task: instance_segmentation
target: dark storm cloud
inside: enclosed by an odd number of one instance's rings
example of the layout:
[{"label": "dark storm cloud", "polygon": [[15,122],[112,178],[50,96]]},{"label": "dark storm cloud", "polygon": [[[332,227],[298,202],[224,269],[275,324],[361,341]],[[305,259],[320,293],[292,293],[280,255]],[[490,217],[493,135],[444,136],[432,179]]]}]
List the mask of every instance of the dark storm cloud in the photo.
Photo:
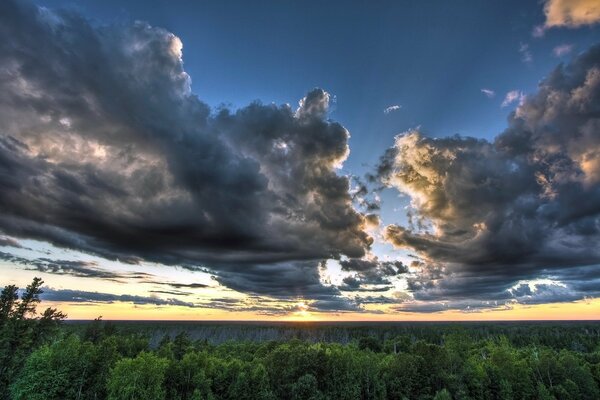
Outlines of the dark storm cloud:
[{"label": "dark storm cloud", "polygon": [[107,293],[92,292],[76,290],[45,288],[41,296],[41,300],[50,301],[80,303],[96,303],[109,304],[117,302],[126,302],[141,305],[171,306],[196,307],[195,303],[181,301],[173,298],[165,299],[153,297],[130,295],[119,295]]},{"label": "dark storm cloud", "polygon": [[281,263],[270,265],[251,265],[229,271],[218,271],[214,279],[223,285],[235,290],[247,293],[272,296],[278,298],[290,297],[323,300],[334,298],[340,294],[339,290],[333,286],[325,285],[321,282],[317,265],[312,262],[305,262]]},{"label": "dark storm cloud", "polygon": [[[278,295],[337,296],[337,291],[321,284],[314,276],[320,259],[364,256],[373,239],[365,233],[366,217],[353,209],[348,179],[335,173],[348,154],[348,131],[341,125],[326,119],[330,94],[320,89],[311,90],[297,108],[256,103],[235,111],[224,109],[215,114],[190,91],[190,78],[183,69],[181,42],[171,33],[141,22],[100,27],[71,12],[49,11],[20,1],[8,0],[0,3],[0,228],[4,233],[18,237],[35,239],[129,263],[148,261],[215,270],[220,283],[245,292]],[[299,284],[288,283],[289,278],[298,279]]]},{"label": "dark storm cloud", "polygon": [[340,261],[341,268],[345,271],[352,271],[366,273],[364,272],[377,271],[386,276],[393,276],[407,272],[407,268],[401,261],[380,261],[376,259],[371,260],[361,259],[349,259]]},{"label": "dark storm cloud", "polygon": [[332,312],[365,312],[355,301],[339,298],[331,298],[320,300],[309,301],[301,303],[291,300],[273,299],[273,298],[257,296],[248,296],[242,299],[232,298],[216,298],[200,303],[200,307],[207,308],[220,309],[238,312],[252,312],[263,315],[282,316],[297,312],[325,313]]},{"label": "dark storm cloud", "polygon": [[[343,284],[337,287],[342,291],[349,292],[384,292],[389,290],[393,288],[393,286],[388,286],[391,282],[381,279],[374,285],[378,285],[373,287],[372,281],[366,280],[358,276],[350,276],[343,278]],[[365,285],[370,285],[366,287]]]},{"label": "dark storm cloud", "polygon": [[155,279],[156,277],[149,275],[147,279],[142,280],[142,283],[147,283],[152,285],[167,286],[176,289],[203,289],[211,286],[204,283],[192,282],[190,283],[178,282],[160,281]]},{"label": "dark storm cloud", "polygon": [[45,258],[40,258],[30,259],[13,255],[5,252],[0,252],[0,260],[8,261],[15,264],[19,264],[41,272],[60,275],[69,275],[79,277],[103,279],[116,281],[134,278],[144,278],[151,275],[137,273],[133,274],[129,273],[122,273],[101,269],[95,262],[74,260],[57,260]]},{"label": "dark storm cloud", "polygon": [[388,225],[385,230],[385,238],[396,246],[415,250],[423,263],[407,281],[416,299],[425,301],[450,300],[443,307],[465,307],[472,298],[503,301],[516,298],[525,301],[529,296],[508,290],[519,281],[547,277],[566,284],[540,288],[529,297],[529,302],[566,301],[599,294],[598,286],[583,285],[587,275],[596,273],[600,267],[600,128],[600,46],[596,45],[573,60],[570,64],[558,66],[539,86],[537,93],[527,97],[509,118],[509,127],[492,142],[459,136],[433,139],[414,131],[398,136],[394,147],[386,152],[376,174],[384,184],[409,194],[412,199],[411,217],[419,218],[417,226]]},{"label": "dark storm cloud", "polygon": [[164,281],[149,280],[145,280],[144,283],[167,286],[177,289],[185,288],[192,289],[196,289],[209,287],[209,285],[201,283],[184,283]]},{"label": "dark storm cloud", "polygon": [[330,299],[318,300],[311,302],[308,311],[321,312],[363,312],[364,310],[358,305],[354,302],[350,300],[343,298],[334,298]]},{"label": "dark storm cloud", "polygon": [[364,291],[377,292],[383,292],[392,288],[389,278],[408,272],[408,268],[400,261],[380,261],[376,258],[370,260],[366,259],[349,259],[340,261],[342,271],[356,272],[355,276],[348,276],[343,279],[343,285],[337,287],[341,290],[347,292],[360,292]]},{"label": "dark storm cloud", "polygon": [[398,303],[397,299],[381,295],[377,296],[358,296],[353,299],[359,304],[394,304]]}]

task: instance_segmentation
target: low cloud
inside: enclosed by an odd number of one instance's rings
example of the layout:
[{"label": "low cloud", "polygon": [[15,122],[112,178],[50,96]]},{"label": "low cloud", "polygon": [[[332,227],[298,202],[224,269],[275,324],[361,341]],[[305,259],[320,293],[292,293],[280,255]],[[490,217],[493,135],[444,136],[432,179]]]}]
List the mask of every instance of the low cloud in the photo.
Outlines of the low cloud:
[{"label": "low cloud", "polygon": [[184,283],[164,281],[148,280],[144,281],[144,283],[167,286],[178,289],[184,288],[191,289],[200,289],[209,287],[209,285],[201,283]]},{"label": "low cloud", "polygon": [[31,270],[58,275],[68,275],[83,278],[92,278],[116,281],[122,281],[134,278],[145,278],[152,275],[141,273],[124,273],[106,270],[98,267],[97,263],[88,261],[51,259],[47,258],[37,258],[31,259],[13,255],[9,253],[0,252],[0,260],[8,261],[14,264],[19,264],[24,266]]},{"label": "low cloud", "polygon": [[127,295],[127,294],[120,295],[108,293],[82,291],[78,290],[44,288],[44,292],[40,296],[41,300],[71,303],[86,303],[109,304],[120,302],[132,303],[138,305],[173,306],[179,306],[193,308],[198,307],[194,303],[182,301],[174,298],[164,299],[158,297],[148,296]]},{"label": "low cloud", "polygon": [[260,315],[271,316],[282,316],[297,313],[323,313],[366,312],[359,304],[354,301],[340,298],[300,302],[293,300],[272,299],[272,298],[256,296],[248,296],[242,299],[232,298],[215,298],[201,303],[201,307],[206,308],[211,308],[237,312],[253,312]]}]

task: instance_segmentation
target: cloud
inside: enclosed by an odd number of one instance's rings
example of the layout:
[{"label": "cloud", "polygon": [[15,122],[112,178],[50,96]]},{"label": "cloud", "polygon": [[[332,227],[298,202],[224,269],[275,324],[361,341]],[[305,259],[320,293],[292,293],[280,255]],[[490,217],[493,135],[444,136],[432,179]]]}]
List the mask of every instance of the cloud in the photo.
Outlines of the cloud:
[{"label": "cloud", "polygon": [[407,272],[407,268],[401,261],[380,261],[376,258],[371,259],[349,259],[340,261],[341,268],[345,271],[354,271],[364,273],[373,271],[377,271],[386,276],[393,276]]},{"label": "cloud", "polygon": [[323,313],[366,312],[356,301],[338,298],[300,302],[293,300],[272,299],[272,298],[257,296],[247,296],[241,299],[233,298],[216,298],[200,303],[201,308],[208,308],[219,309],[236,312],[252,312],[260,315],[271,316],[280,316],[289,315],[295,313]]},{"label": "cloud", "polygon": [[568,27],[572,28],[599,23],[600,21],[600,4],[595,0],[546,0],[544,7],[544,12],[546,17],[545,28],[558,27]]},{"label": "cloud", "polygon": [[151,290],[149,291],[150,293],[161,294],[173,295],[180,296],[189,296],[194,294],[192,292],[188,292],[175,290]]},{"label": "cloud", "polygon": [[553,48],[553,52],[554,56],[558,57],[562,57],[572,52],[574,46],[571,44],[563,44]]},{"label": "cloud", "polygon": [[402,106],[398,105],[392,105],[387,107],[382,111],[386,114],[388,114],[392,112],[400,110]]},{"label": "cloud", "polygon": [[290,298],[324,300],[335,298],[341,294],[336,287],[322,283],[319,273],[318,266],[311,261],[289,262],[261,265],[247,265],[242,268],[231,267],[223,268],[216,272],[214,279],[221,284],[237,291],[257,295],[265,295],[275,298]]},{"label": "cloud", "polygon": [[501,105],[501,107],[506,107],[517,101],[521,104],[526,96],[520,91],[516,90],[512,90],[506,94],[504,99]]},{"label": "cloud", "polygon": [[21,244],[16,240],[10,237],[0,235],[0,246],[8,247],[21,248],[22,248]]},{"label": "cloud", "polygon": [[524,43],[520,43],[519,48],[519,52],[521,55],[521,61],[528,64],[533,62],[533,57],[528,44]]},{"label": "cloud", "polygon": [[172,287],[178,289],[185,288],[192,289],[205,288],[209,287],[209,285],[201,283],[180,283],[176,282],[160,281],[145,281],[145,283],[149,283],[157,285],[163,285]]},{"label": "cloud", "polygon": [[[256,102],[237,110],[226,109],[212,110],[191,91],[191,79],[183,68],[182,42],[174,34],[142,22],[97,26],[71,12],[51,11],[18,1],[10,0],[0,3],[0,163],[0,229],[10,236],[40,240],[64,247],[130,263],[148,261],[214,271],[220,283],[252,293],[287,293],[277,287],[292,289],[288,294],[337,294],[313,277],[321,259],[365,256],[373,240],[365,230],[368,220],[353,208],[348,177],[338,175],[338,170],[348,155],[348,130],[327,118],[330,95],[322,89],[313,89],[300,101],[298,109]],[[311,278],[299,279],[298,288],[290,288],[286,281],[300,273]]]},{"label": "cloud", "polygon": [[482,88],[481,91],[483,94],[489,98],[491,98],[495,97],[495,91],[494,91],[490,89]]},{"label": "cloud", "polygon": [[4,252],[0,252],[0,259],[9,262],[26,266],[31,269],[46,273],[60,275],[68,275],[77,277],[102,279],[115,281],[119,281],[134,278],[144,278],[152,275],[142,273],[122,273],[103,269],[98,267],[97,263],[88,261],[51,259],[47,258],[39,258],[31,259],[17,256]]},{"label": "cloud", "polygon": [[370,295],[366,296],[357,296],[354,298],[357,303],[358,304],[362,305],[363,304],[397,304],[398,300],[394,298],[381,295],[375,296]]},{"label": "cloud", "polygon": [[546,28],[542,25],[538,25],[533,28],[532,35],[535,38],[540,38],[544,36]]},{"label": "cloud", "polygon": [[[496,301],[499,306],[511,301],[567,301],[600,294],[597,274],[600,264],[600,173],[600,139],[598,135],[600,104],[600,46],[596,45],[567,64],[559,66],[539,84],[538,92],[524,98],[519,91],[509,98],[522,102],[510,115],[508,128],[492,141],[461,136],[428,138],[416,130],[397,136],[395,144],[382,158],[376,173],[382,183],[411,197],[411,214],[423,221],[419,226],[387,225],[383,235],[392,245],[415,252],[418,258],[411,266],[408,286],[416,302],[443,302],[445,307],[484,307],[488,301]],[[556,283],[538,292],[536,300],[524,298],[509,291],[517,282],[548,279]]]},{"label": "cloud", "polygon": [[76,303],[88,303],[111,304],[117,302],[125,302],[140,305],[171,306],[178,306],[194,308],[198,306],[193,303],[172,298],[164,299],[158,297],[148,296],[127,295],[127,294],[120,295],[108,293],[94,292],[84,291],[78,290],[62,289],[44,288],[40,297],[42,300],[49,301]]},{"label": "cloud", "polygon": [[343,279],[343,284],[337,288],[346,292],[357,292],[361,291],[378,292],[386,291],[393,288],[390,278],[407,273],[409,268],[400,261],[380,261],[375,257],[372,259],[351,259],[339,261],[342,271],[355,272],[355,276],[348,276]]}]

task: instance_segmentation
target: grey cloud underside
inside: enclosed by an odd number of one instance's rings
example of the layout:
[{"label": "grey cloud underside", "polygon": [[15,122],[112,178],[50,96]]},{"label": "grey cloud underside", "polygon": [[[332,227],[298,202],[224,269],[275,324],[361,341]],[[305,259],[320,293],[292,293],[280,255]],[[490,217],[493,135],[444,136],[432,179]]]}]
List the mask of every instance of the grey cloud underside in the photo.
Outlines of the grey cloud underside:
[{"label": "grey cloud underside", "polygon": [[[242,300],[230,298],[218,298],[205,301],[185,301],[174,298],[163,298],[156,296],[143,296],[122,294],[122,295],[107,293],[65,289],[44,288],[41,297],[43,301],[53,301],[71,303],[102,304],[125,303],[131,303],[136,305],[177,306],[191,308],[216,309],[238,312],[254,312],[261,315],[270,316],[279,316],[304,310],[312,312],[345,312],[349,311],[360,312],[364,310],[355,303],[341,298],[311,301],[303,309],[295,302],[274,300],[268,298],[252,297]],[[188,296],[187,294],[164,291],[155,291],[159,294],[164,295]]]},{"label": "grey cloud underside", "polygon": [[190,289],[199,289],[208,287],[210,285],[208,285],[201,283],[183,283],[163,281],[149,280],[147,280],[143,282],[157,285],[168,286],[177,289],[185,288]]},{"label": "grey cloud underside", "polygon": [[194,294],[195,293],[176,290],[151,290],[149,291],[150,293],[159,294],[169,295],[182,296],[190,296]]},{"label": "grey cloud underside", "polygon": [[399,261],[381,261],[377,259],[370,260],[364,259],[349,259],[340,261],[341,269],[348,272],[354,272],[354,274],[343,278],[343,284],[338,287],[341,291],[348,292],[384,292],[394,288],[389,278],[408,273],[408,267]]},{"label": "grey cloud underside", "polygon": [[[394,147],[384,155],[375,175],[386,185],[409,194],[413,199],[409,226],[389,225],[385,231],[385,238],[395,245],[416,251],[422,260],[407,282],[417,301],[448,301],[439,307],[462,308],[469,302],[476,304],[478,300],[538,302],[565,301],[599,295],[600,244],[600,46],[596,45],[566,65],[560,65],[540,83],[537,93],[530,96],[509,116],[509,127],[493,141],[458,136],[435,139],[426,137],[415,131],[399,136]],[[519,281],[546,278],[563,282],[567,287],[551,285],[527,296],[519,296],[508,290]]]},{"label": "grey cloud underside", "polygon": [[166,299],[149,296],[123,295],[75,290],[63,289],[44,288],[44,292],[40,296],[41,300],[50,301],[77,303],[92,303],[109,304],[117,302],[125,302],[140,305],[171,306],[180,306],[193,308],[198,306],[191,302],[186,302],[173,298]]},{"label": "grey cloud underside", "polygon": [[210,308],[241,312],[254,312],[261,315],[272,316],[279,316],[286,315],[291,313],[305,311],[315,313],[326,313],[363,312],[365,311],[357,302],[343,298],[331,298],[320,300],[315,300],[307,302],[302,306],[293,301],[279,300],[281,299],[274,300],[270,298],[250,296],[245,299],[220,298],[212,299],[209,301],[200,303],[203,308]]},{"label": "grey cloud underside", "polygon": [[268,265],[255,265],[238,268],[227,271],[222,270],[218,271],[214,279],[225,286],[238,291],[253,294],[268,295],[275,298],[308,298],[316,300],[328,300],[337,297],[341,292],[334,286],[321,284],[318,268],[315,268],[314,263],[310,261],[300,262],[296,261],[289,263],[280,263]]},{"label": "grey cloud underside", "polygon": [[[144,260],[196,268],[211,268],[221,283],[253,293],[268,293],[286,283],[278,280],[308,269],[317,270],[320,259],[363,256],[373,241],[364,230],[365,216],[353,209],[348,177],[337,175],[336,168],[348,155],[348,131],[341,125],[326,119],[329,95],[321,89],[312,90],[301,102],[299,109],[255,103],[235,111],[221,109],[214,114],[190,89],[190,78],[183,69],[180,40],[167,31],[139,22],[127,25],[97,26],[74,13],[43,10],[26,3],[11,0],[0,3],[0,187],[0,231],[16,237],[31,238],[133,264]],[[337,291],[311,279],[299,280],[289,293],[312,297]]]},{"label": "grey cloud underside", "polygon": [[0,251],[0,260],[22,265],[28,269],[35,270],[46,273],[60,275],[68,275],[83,278],[91,278],[109,280],[119,282],[125,282],[132,279],[149,279],[152,275],[138,272],[132,273],[125,273],[106,270],[101,268],[94,262],[74,260],[64,260],[45,258],[37,258],[31,259],[14,255]]}]

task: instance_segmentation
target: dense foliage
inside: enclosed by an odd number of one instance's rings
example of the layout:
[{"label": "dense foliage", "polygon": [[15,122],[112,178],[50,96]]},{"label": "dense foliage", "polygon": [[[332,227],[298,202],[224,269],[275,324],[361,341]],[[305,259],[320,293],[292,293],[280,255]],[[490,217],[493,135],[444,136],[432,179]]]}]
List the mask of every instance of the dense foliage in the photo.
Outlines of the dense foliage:
[{"label": "dense foliage", "polygon": [[[186,332],[164,338],[154,346],[147,335],[125,330],[116,325],[97,320],[75,329],[67,325],[57,332],[45,329],[44,317],[21,319],[28,332],[17,345],[9,324],[19,325],[18,306],[12,306],[5,312],[7,302],[16,301],[13,289],[2,291],[2,338],[3,398],[19,400],[171,399],[176,400],[222,399],[239,400],[261,399],[312,400],[339,399],[596,399],[600,398],[600,325],[592,324],[568,329],[566,335],[555,328],[531,327],[520,335],[497,334],[504,329],[486,325],[485,329],[461,326],[443,327],[435,335],[402,333],[384,338],[365,336],[345,344],[294,340],[253,342],[231,341],[213,345],[204,340],[192,340]],[[27,301],[27,293],[38,290],[35,283],[25,291],[20,304]],[[424,332],[436,331],[435,325],[430,325]],[[54,310],[55,321],[63,317]]]},{"label": "dense foliage", "polygon": [[[0,400],[9,399],[9,385],[17,379],[17,374],[20,370],[23,363],[32,351],[49,340],[53,335],[59,322],[65,318],[64,314],[52,308],[47,308],[41,316],[36,316],[36,310],[40,302],[39,296],[42,292],[43,281],[39,278],[35,278],[31,284],[27,286],[19,298],[18,289],[15,285],[5,286],[0,294]],[[35,361],[27,361],[31,363]]]}]

